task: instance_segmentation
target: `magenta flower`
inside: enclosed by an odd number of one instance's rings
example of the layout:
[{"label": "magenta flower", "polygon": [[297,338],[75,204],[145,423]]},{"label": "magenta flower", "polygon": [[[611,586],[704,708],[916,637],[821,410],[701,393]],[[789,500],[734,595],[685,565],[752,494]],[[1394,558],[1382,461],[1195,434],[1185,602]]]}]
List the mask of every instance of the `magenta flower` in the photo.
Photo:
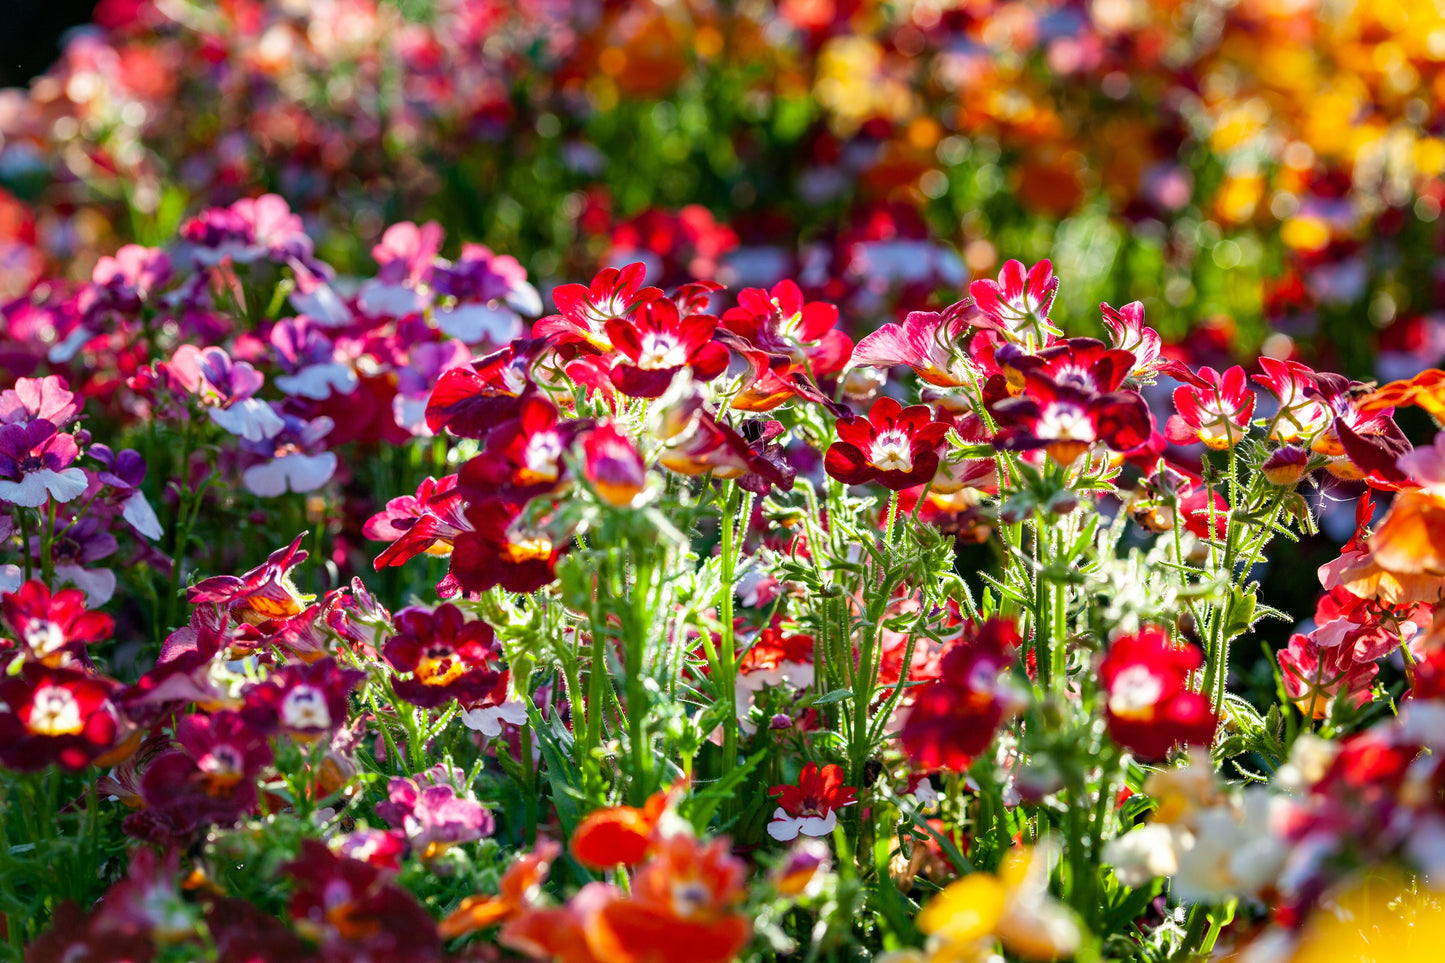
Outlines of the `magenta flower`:
[{"label": "magenta flower", "polygon": [[495,826],[492,814],[473,799],[458,795],[449,779],[460,779],[460,770],[447,775],[440,766],[412,778],[394,777],[389,784],[387,801],[376,806],[377,814],[394,827],[404,832],[413,850],[427,857],[433,856],[449,845],[474,841],[491,834]]},{"label": "magenta flower", "polygon": [[411,673],[411,678],[392,677],[393,687],[398,697],[415,705],[430,708],[442,705],[454,699],[467,706],[482,700],[494,689],[501,675],[498,665],[501,655],[492,627],[482,620],[468,621],[457,607],[445,602],[433,610],[417,607],[405,609],[395,615],[397,634],[384,646],[383,655],[387,663],[399,673]]},{"label": "magenta flower", "polygon": [[614,347],[627,360],[619,360],[611,370],[611,380],[621,393],[634,397],[655,398],[661,396],[677,373],[687,366],[696,380],[711,381],[726,369],[729,357],[727,348],[711,339],[718,323],[716,318],[703,314],[681,315],[673,301],[661,297],[642,303],[626,318],[614,318],[605,322],[605,330]]},{"label": "magenta flower", "polygon": [[250,686],[246,691],[243,715],[250,724],[265,732],[280,731],[299,741],[310,742],[329,734],[345,723],[349,713],[348,696],[366,677],[361,670],[341,668],[332,657],[326,657],[309,664],[289,664],[276,671],[264,682]]},{"label": "magenta flower", "polygon": [[99,480],[114,490],[113,497],[119,500],[123,517],[140,535],[153,540],[158,539],[164,534],[159,520],[140,487],[146,474],[146,465],[142,455],[128,448],[116,453],[106,445],[95,444],[88,447],[86,454],[104,467],[96,474]]},{"label": "magenta flower", "polygon": [[180,226],[180,236],[188,244],[183,256],[191,263],[211,267],[227,259],[239,265],[266,259],[280,264],[297,260],[309,266],[317,265],[311,258],[314,245],[304,231],[301,218],[291,211],[285,199],[273,193],[254,198],[242,198],[227,208],[210,208]]},{"label": "magenta flower", "polygon": [[525,269],[513,257],[496,255],[485,245],[469,243],[464,245],[461,256],[454,265],[439,259],[430,270],[429,281],[436,296],[452,299],[433,308],[432,317],[437,327],[446,335],[470,344],[485,342],[500,346],[523,334],[521,314],[536,315],[542,312],[541,296],[527,280]]},{"label": "magenta flower", "polygon": [[88,484],[85,472],[73,464],[80,454],[74,435],[59,432],[49,421],[38,419],[25,424],[7,424],[0,427],[0,502],[8,502],[30,508],[38,508],[52,498],[59,503],[68,502],[84,492]]},{"label": "magenta flower", "polygon": [[1104,324],[1110,330],[1112,347],[1126,351],[1133,355],[1135,360],[1129,375],[1138,381],[1149,381],[1161,368],[1160,356],[1162,340],[1158,332],[1145,324],[1143,304],[1135,300],[1116,310],[1105,302],[1100,304]]},{"label": "magenta flower", "polygon": [[0,392],[0,425],[23,424],[37,420],[47,421],[57,429],[63,428],[77,417],[81,409],[81,403],[69,389],[65,379],[55,374],[37,379],[20,377],[12,387]]},{"label": "magenta flower", "polygon": [[297,535],[289,546],[271,553],[266,562],[240,576],[223,575],[210,577],[190,587],[186,598],[192,604],[208,602],[227,606],[231,616],[239,621],[258,625],[270,619],[283,619],[299,614],[310,597],[301,595],[290,579],[288,572],[307,558],[308,553],[300,547],[307,533]]},{"label": "magenta flower", "polygon": [[887,324],[860,340],[854,349],[849,363],[850,367],[870,366],[884,368],[907,364],[924,382],[941,387],[956,387],[969,384],[972,366],[963,345],[978,316],[978,310],[967,300],[953,304],[942,312],[913,311],[909,313],[902,324]]},{"label": "magenta flower", "polygon": [[440,556],[450,555],[455,537],[470,527],[463,516],[464,502],[457,488],[458,475],[449,475],[439,479],[428,477],[421,482],[414,495],[397,497],[388,501],[384,510],[373,515],[362,525],[365,538],[392,543],[375,559],[374,568],[378,571],[384,567],[399,566],[422,553]]},{"label": "magenta flower", "polygon": [[162,840],[185,836],[206,825],[229,825],[255,808],[258,798],[256,782],[262,770],[272,762],[272,753],[264,734],[236,712],[225,710],[210,714],[198,713],[185,716],[175,725],[178,748],[160,755],[149,764],[141,778],[141,792],[146,808],[126,820],[126,832],[142,838]]}]

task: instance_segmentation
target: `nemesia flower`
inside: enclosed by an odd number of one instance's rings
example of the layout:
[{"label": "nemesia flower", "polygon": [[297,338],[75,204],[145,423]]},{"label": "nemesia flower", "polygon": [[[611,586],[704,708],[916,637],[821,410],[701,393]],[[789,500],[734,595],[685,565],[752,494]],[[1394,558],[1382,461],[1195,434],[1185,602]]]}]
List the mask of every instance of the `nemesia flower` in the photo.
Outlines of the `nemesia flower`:
[{"label": "nemesia flower", "polygon": [[1013,956],[1029,961],[1051,961],[1069,958],[1080,948],[1084,936],[1072,911],[1048,892],[1049,865],[1053,856],[1052,847],[1017,848],[1006,854],[997,874],[973,872],[944,888],[923,907],[917,918],[917,927],[930,936],[936,959],[970,959],[976,954],[981,958],[997,938]]},{"label": "nemesia flower", "polygon": [[837,824],[837,809],[856,804],[856,788],[844,786],[842,768],[831,763],[819,769],[816,763],[809,762],[803,769],[796,784],[773,786],[768,793],[778,797],[778,805],[767,827],[768,834],[778,841],[789,841],[801,834],[814,837],[830,835]]},{"label": "nemesia flower", "polygon": [[335,424],[330,417],[322,416],[308,421],[291,415],[282,417],[282,426],[271,436],[259,442],[242,441],[242,449],[269,460],[250,466],[243,473],[243,482],[248,490],[261,497],[277,497],[289,491],[299,493],[315,491],[332,478],[338,463],[335,452],[320,450],[323,439],[331,432]]},{"label": "nemesia flower", "polygon": [[783,429],[780,423],[770,422],[746,436],[716,417],[691,385],[677,384],[648,411],[647,432],[663,444],[656,462],[668,470],[687,475],[711,474],[716,478],[737,480],[740,488],[765,495],[774,486],[791,491],[796,474],[779,445],[772,442]]},{"label": "nemesia flower", "polygon": [[182,257],[203,265],[215,265],[226,259],[242,265],[266,258],[282,263],[293,259],[310,264],[313,247],[311,239],[304,232],[301,218],[292,212],[285,199],[275,194],[266,194],[256,198],[242,198],[226,208],[210,208],[181,225],[180,235],[188,244]]},{"label": "nemesia flower", "polygon": [[849,367],[868,366],[886,368],[907,364],[926,383],[947,388],[971,384],[972,366],[967,353],[962,347],[978,313],[969,301],[960,301],[941,312],[914,311],[908,314],[902,324],[886,324],[860,340],[854,348]]},{"label": "nemesia flower", "polygon": [[28,657],[52,668],[68,664],[84,653],[85,646],[110,637],[114,631],[114,620],[107,614],[87,610],[84,593],[75,589],[65,589],[54,593],[40,580],[30,580],[13,593],[0,596],[0,606],[5,622],[14,633]]},{"label": "nemesia flower", "polygon": [[496,896],[478,895],[464,898],[457,908],[441,921],[438,928],[443,939],[452,939],[502,923],[525,911],[536,899],[540,886],[550,872],[551,865],[561,853],[561,845],[540,837],[532,850],[516,857],[501,876]]},{"label": "nemesia flower", "polygon": [[307,318],[303,317],[282,320],[271,329],[270,340],[279,364],[285,373],[273,378],[275,386],[290,396],[319,400],[334,395],[348,395],[357,389],[359,381],[355,368],[344,360],[338,360],[338,351],[329,338]]},{"label": "nemesia flower", "polygon": [[463,515],[464,502],[457,488],[458,475],[450,475],[439,478],[427,477],[418,486],[415,495],[394,497],[387,502],[384,510],[373,515],[364,523],[362,531],[365,538],[392,543],[374,559],[374,569],[401,565],[420,554],[443,556],[450,555],[454,538],[468,527]]},{"label": "nemesia flower", "polygon": [[53,498],[58,503],[68,502],[84,492],[88,483],[84,470],[73,465],[80,453],[74,435],[60,432],[50,422],[40,419],[24,424],[9,424],[0,426],[0,501],[37,509]]},{"label": "nemesia flower", "polygon": [[1371,700],[1370,688],[1378,672],[1378,666],[1373,662],[1356,662],[1351,647],[1339,646],[1322,648],[1312,635],[1292,634],[1286,648],[1276,652],[1286,692],[1299,710],[1315,720],[1327,717],[1336,698],[1343,698],[1347,704],[1357,707]]},{"label": "nemesia flower", "polygon": [[157,757],[145,770],[140,787],[146,808],[127,820],[126,831],[143,838],[182,837],[205,825],[228,825],[255,808],[258,801],[256,781],[262,769],[272,763],[272,754],[263,733],[243,719],[239,713],[225,710],[211,714],[196,713],[185,716],[175,725],[178,748]]},{"label": "nemesia flower", "polygon": [[1240,366],[1233,366],[1222,374],[1209,367],[1201,367],[1196,374],[1181,365],[1172,365],[1166,371],[1186,382],[1175,390],[1173,398],[1177,414],[1171,416],[1165,426],[1165,434],[1172,443],[1185,444],[1201,441],[1212,450],[1224,450],[1235,446],[1247,435],[1256,397],[1249,389],[1244,371]]},{"label": "nemesia flower", "polygon": [[580,821],[569,843],[569,848],[575,858],[584,865],[596,869],[606,869],[618,866],[635,866],[652,855],[659,838],[659,827],[678,787],[673,788],[650,795],[643,807],[615,806],[594,810]]},{"label": "nemesia flower", "polygon": [[722,326],[758,350],[796,364],[807,363],[814,377],[835,373],[845,364],[853,346],[851,340],[837,328],[838,308],[825,302],[805,302],[802,292],[795,281],[784,279],[770,289],[746,288],[737,293],[737,306],[726,311],[721,318]]},{"label": "nemesia flower", "polygon": [[973,281],[968,289],[978,313],[972,321],[974,325],[995,330],[1012,342],[1025,345],[1030,350],[1045,346],[1053,338],[1063,334],[1048,317],[1060,281],[1053,275],[1051,262],[1045,258],[1026,271],[1021,261],[1010,260],[1005,263],[996,280],[982,279]]},{"label": "nemesia flower", "polygon": [[366,829],[353,831],[331,841],[331,846],[340,855],[367,863],[378,868],[395,872],[400,870],[402,861],[407,852],[408,845],[406,835],[395,830]]},{"label": "nemesia flower", "polygon": [[646,468],[632,440],[620,432],[614,424],[607,423],[597,427],[587,435],[584,441],[584,475],[603,502],[618,508],[632,508],[647,488]]},{"label": "nemesia flower", "polygon": [[398,697],[415,705],[431,708],[456,699],[466,706],[483,699],[498,683],[502,672],[495,666],[501,655],[492,627],[482,620],[467,621],[461,611],[450,603],[445,603],[432,610],[419,607],[406,608],[395,615],[396,635],[386,643],[382,653],[388,664],[398,672],[413,674],[410,679],[392,678],[393,687]]},{"label": "nemesia flower", "polygon": [[248,687],[245,692],[245,706],[242,712],[246,719],[263,731],[280,731],[298,740],[309,742],[331,733],[344,724],[349,714],[348,696],[366,677],[361,670],[340,667],[334,658],[327,657],[308,664],[289,664],[273,672],[267,680]]},{"label": "nemesia flower", "polygon": [[1160,357],[1162,340],[1158,332],[1145,324],[1143,304],[1135,300],[1117,309],[1105,303],[1100,304],[1103,322],[1110,332],[1112,348],[1125,350],[1135,357],[1128,375],[1140,383],[1150,382],[1163,366]]},{"label": "nemesia flower", "polygon": [[467,461],[459,471],[457,485],[460,492],[475,501],[496,498],[523,503],[539,495],[556,493],[570,483],[570,472],[564,456],[570,452],[575,438],[592,424],[586,420],[563,419],[555,406],[543,396],[530,393],[521,399],[516,416],[498,425],[487,434],[485,453]]},{"label": "nemesia flower", "polygon": [[901,732],[903,750],[921,768],[964,771],[993,741],[998,725],[1017,708],[1021,694],[1007,676],[1021,638],[1013,621],[994,617],[982,623],[966,623],[958,642],[943,655],[938,678],[919,689]]},{"label": "nemesia flower", "polygon": [[1202,654],[1194,647],[1174,643],[1164,629],[1149,624],[1136,633],[1115,638],[1100,668],[1100,679],[1107,702],[1107,720],[1111,738],[1146,759],[1161,759],[1177,744],[1210,745],[1218,720],[1208,698],[1188,688],[1189,676],[1203,664]]},{"label": "nemesia flower", "polygon": [[49,422],[58,430],[75,420],[81,409],[81,404],[70,390],[66,379],[56,374],[40,378],[18,378],[12,387],[0,392],[0,425],[25,424],[38,420]]},{"label": "nemesia flower", "polygon": [[451,572],[461,589],[468,592],[481,592],[498,585],[509,591],[526,593],[537,590],[555,579],[555,564],[563,549],[546,530],[530,527],[522,521],[520,508],[498,500],[489,500],[471,504],[466,511],[466,519],[472,528],[456,536],[452,555]]},{"label": "nemesia flower", "polygon": [[[1148,408],[1135,392],[1108,390],[1100,394],[1090,386],[1079,386],[1071,380],[1055,381],[1045,369],[1034,369],[1025,377],[1024,395],[995,400],[988,409],[1000,426],[994,445],[1007,450],[1043,449],[1057,464],[1070,465],[1097,443],[1116,451],[1129,451],[1144,445],[1150,437],[1151,422]],[[1109,378],[1101,386],[1116,378],[1122,379],[1123,370],[1112,366]],[[1081,369],[1067,378],[1091,377]]]},{"label": "nemesia flower", "polygon": [[71,668],[50,668],[38,663],[24,665],[18,673],[0,679],[0,700],[6,711],[0,712],[0,763],[13,770],[34,771],[56,764],[73,771],[84,768],[112,747],[119,731],[119,718],[110,696],[115,686],[94,674]]},{"label": "nemesia flower", "polygon": [[875,402],[866,418],[838,422],[836,428],[839,440],[830,445],[825,457],[825,467],[830,475],[847,484],[877,483],[896,491],[930,481],[939,468],[939,448],[949,427],[946,423],[933,420],[928,406],[917,405],[904,408],[891,398],[884,397]]},{"label": "nemesia flower", "polygon": [[527,280],[527,272],[514,257],[496,255],[485,245],[465,242],[458,260],[454,264],[436,258],[428,274],[428,281],[437,297],[455,299],[433,306],[433,321],[444,334],[470,344],[486,341],[494,345],[503,344],[521,336],[523,327],[520,314],[535,315],[542,313],[542,304],[538,292]]},{"label": "nemesia flower", "polygon": [[483,438],[498,425],[517,416],[523,395],[530,383],[530,368],[546,345],[543,341],[517,341],[471,363],[454,366],[443,371],[433,390],[426,409],[426,425],[434,434],[446,430],[461,437]]},{"label": "nemesia flower", "polygon": [[728,353],[721,343],[711,340],[718,319],[702,314],[681,315],[673,301],[665,298],[654,298],[639,305],[625,318],[613,318],[606,321],[605,331],[613,346],[627,361],[618,360],[609,374],[618,390],[629,396],[653,398],[661,396],[681,368],[688,367],[693,378],[704,382],[716,378],[728,365]]},{"label": "nemesia flower", "polygon": [[660,289],[643,286],[647,267],[639,261],[620,268],[605,268],[595,276],[590,285],[565,284],[553,289],[551,296],[560,313],[539,319],[533,326],[532,338],[551,338],[559,345],[578,344],[603,352],[611,351],[613,347],[606,329],[607,322],[626,318],[641,303],[663,297]]},{"label": "nemesia flower", "polygon": [[249,624],[258,625],[269,619],[288,618],[299,614],[311,597],[301,595],[290,580],[289,571],[307,558],[308,553],[300,547],[306,535],[303,531],[287,547],[274,551],[263,564],[239,576],[221,575],[205,579],[189,587],[187,599],[192,605],[209,602],[226,606],[232,617]]},{"label": "nemesia flower", "polygon": [[1339,375],[1321,373],[1315,376],[1314,384],[1306,388],[1307,396],[1317,400],[1326,410],[1330,419],[1325,427],[1311,442],[1312,451],[1330,457],[1326,468],[1330,473],[1346,480],[1364,480],[1373,487],[1396,490],[1409,486],[1407,476],[1397,465],[1398,459],[1411,449],[1410,443],[1393,419],[1393,408],[1374,406],[1364,408],[1356,398],[1360,386]]},{"label": "nemesia flower", "polygon": [[1261,466],[1261,472],[1271,484],[1282,487],[1291,487],[1297,483],[1304,474],[1310,458],[1303,450],[1293,445],[1285,445],[1271,453]]},{"label": "nemesia flower", "polygon": [[210,419],[227,432],[253,442],[260,442],[281,431],[286,423],[268,403],[254,397],[264,384],[264,377],[247,361],[235,361],[223,350],[217,347],[200,348],[187,344],[177,348],[166,368],[183,387],[200,401]]},{"label": "nemesia flower", "polygon": [[86,455],[102,464],[102,469],[97,475],[98,479],[115,490],[115,497],[121,499],[122,517],[140,534],[154,541],[164,535],[159,520],[140,487],[146,475],[146,464],[141,455],[130,448],[115,454],[107,445],[93,444],[88,447]]},{"label": "nemesia flower", "polygon": [[492,833],[495,825],[491,813],[469,796],[459,796],[442,771],[429,771],[416,777],[395,777],[390,780],[387,801],[377,805],[377,814],[394,827],[404,832],[413,850],[427,858],[433,857],[450,845],[478,840]]},{"label": "nemesia flower", "polygon": [[1310,389],[1317,387],[1317,375],[1311,368],[1299,362],[1262,356],[1259,360],[1263,373],[1252,378],[1275,396],[1279,407],[1271,421],[1270,437],[1290,444],[1311,439],[1328,426],[1331,412],[1318,400],[1310,396]]}]

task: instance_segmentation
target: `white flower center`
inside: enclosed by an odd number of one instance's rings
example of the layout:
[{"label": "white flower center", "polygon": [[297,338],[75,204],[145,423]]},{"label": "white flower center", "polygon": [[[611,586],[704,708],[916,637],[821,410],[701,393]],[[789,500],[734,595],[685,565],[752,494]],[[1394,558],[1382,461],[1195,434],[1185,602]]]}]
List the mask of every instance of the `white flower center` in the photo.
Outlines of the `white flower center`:
[{"label": "white flower center", "polygon": [[912,454],[910,441],[904,433],[898,430],[890,430],[879,434],[873,442],[870,460],[874,467],[881,471],[896,471],[907,472],[912,470],[913,466]]},{"label": "white flower center", "polygon": [[37,689],[33,697],[28,729],[35,734],[47,736],[58,736],[73,735],[83,731],[84,725],[78,702],[69,690],[61,686],[43,685]]},{"label": "white flower center", "polygon": [[1155,706],[1163,695],[1163,683],[1146,665],[1134,665],[1125,669],[1116,676],[1109,692],[1109,709],[1114,715],[1126,718],[1134,718],[1147,713]]},{"label": "white flower center", "polygon": [[67,642],[65,635],[60,626],[54,622],[36,620],[29,623],[24,632],[24,642],[37,656],[44,657],[61,649]]},{"label": "white flower center", "polygon": [[1097,440],[1094,427],[1086,411],[1073,405],[1051,404],[1041,415],[1035,433],[1039,438],[1048,440],[1090,442]]},{"label": "white flower center", "polygon": [[637,367],[647,370],[664,369],[678,367],[686,363],[687,359],[684,353],[682,345],[669,335],[657,333],[649,333],[642,338]]},{"label": "white flower center", "polygon": [[544,431],[533,435],[528,441],[523,456],[526,472],[538,480],[554,481],[558,477],[560,460],[563,452],[563,447],[560,439],[555,431]]},{"label": "white flower center", "polygon": [[296,687],[286,694],[281,705],[281,716],[283,724],[286,728],[301,730],[329,728],[332,721],[324,694],[314,686],[302,685]]}]

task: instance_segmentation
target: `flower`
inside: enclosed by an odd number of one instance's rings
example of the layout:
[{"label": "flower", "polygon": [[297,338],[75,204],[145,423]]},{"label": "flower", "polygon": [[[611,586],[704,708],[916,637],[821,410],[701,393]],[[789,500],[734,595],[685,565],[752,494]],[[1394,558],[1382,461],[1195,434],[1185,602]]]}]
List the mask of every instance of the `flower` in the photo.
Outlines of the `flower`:
[{"label": "flower", "polygon": [[949,426],[945,422],[934,421],[928,406],[917,405],[904,408],[895,400],[884,396],[874,403],[866,418],[840,421],[837,425],[838,440],[827,449],[825,467],[830,475],[847,484],[862,484],[876,482],[896,492],[931,480],[938,470],[940,461],[938,452]]},{"label": "flower", "polygon": [[974,368],[963,345],[978,316],[978,310],[967,300],[952,305],[942,312],[912,311],[905,318],[903,324],[885,324],[859,341],[850,358],[849,367],[870,366],[884,368],[907,364],[926,383],[946,388],[964,386],[971,383]]},{"label": "flower", "polygon": [[59,503],[68,502],[84,492],[89,482],[84,470],[73,465],[80,452],[74,435],[60,432],[49,421],[39,419],[23,424],[0,425],[0,502],[8,502],[30,508],[39,508],[52,498]]},{"label": "flower", "polygon": [[0,599],[0,607],[6,623],[15,634],[29,658],[53,668],[70,663],[82,654],[86,645],[109,638],[114,633],[114,620],[107,614],[87,610],[84,593],[76,589],[64,589],[54,593],[40,580],[30,580],[15,592],[4,594]]},{"label": "flower", "polygon": [[261,497],[277,497],[289,491],[300,493],[314,491],[331,479],[339,463],[335,452],[321,450],[322,441],[334,428],[334,421],[326,415],[308,420],[287,414],[281,420],[281,427],[262,441],[242,441],[242,448],[267,460],[249,467],[243,472],[243,482],[248,490]]},{"label": "flower", "polygon": [[540,495],[558,492],[572,481],[565,458],[578,434],[590,426],[590,421],[561,418],[558,410],[545,396],[527,393],[521,400],[515,417],[498,425],[487,434],[485,453],[466,461],[459,473],[456,487],[473,502],[495,497],[520,504]]},{"label": "flower", "polygon": [[377,814],[405,834],[413,849],[425,858],[432,858],[452,844],[474,841],[491,834],[495,827],[491,813],[472,798],[459,796],[448,778],[460,778],[460,771],[449,774],[439,767],[415,777],[395,777],[390,780],[387,801],[377,805]]},{"label": "flower", "polygon": [[1278,408],[1271,420],[1271,438],[1288,443],[1302,442],[1313,438],[1328,426],[1332,414],[1317,398],[1311,397],[1311,390],[1317,387],[1318,377],[1312,369],[1297,361],[1283,360],[1262,356],[1259,360],[1263,373],[1252,378],[1272,393],[1278,402]]},{"label": "flower", "polygon": [[551,295],[559,313],[542,318],[533,325],[532,338],[551,338],[556,344],[585,346],[600,352],[610,352],[613,347],[607,331],[607,322],[626,318],[641,303],[663,297],[659,288],[643,286],[647,267],[639,261],[620,268],[605,268],[596,275],[590,285],[564,284],[554,289]]},{"label": "flower", "polygon": [[1194,647],[1174,643],[1163,628],[1146,624],[1136,633],[1116,637],[1100,667],[1101,687],[1106,700],[1106,719],[1112,739],[1146,759],[1161,759],[1177,744],[1210,745],[1218,722],[1208,697],[1188,689],[1189,675],[1203,664],[1202,654]]},{"label": "flower", "polygon": [[1105,303],[1100,304],[1103,322],[1110,332],[1112,348],[1126,350],[1135,358],[1128,375],[1139,382],[1152,381],[1153,377],[1163,366],[1160,357],[1162,340],[1157,331],[1145,324],[1143,304],[1136,300],[1116,309]]},{"label": "flower", "polygon": [[769,791],[770,795],[777,796],[779,804],[767,828],[768,834],[778,841],[789,841],[801,834],[815,837],[829,835],[837,825],[837,809],[856,804],[857,789],[843,785],[844,776],[840,767],[833,764],[826,765],[820,770],[816,763],[809,762],[803,769],[797,783],[774,786]]},{"label": "flower", "polygon": [[605,322],[605,331],[614,348],[628,360],[615,363],[610,373],[614,385],[624,394],[634,397],[656,398],[662,395],[682,367],[689,367],[693,378],[704,382],[716,378],[728,365],[728,351],[712,338],[718,319],[702,314],[681,315],[674,301],[664,298],[655,298],[642,303],[625,318],[611,318]]},{"label": "flower", "polygon": [[1293,487],[1304,474],[1308,464],[1309,458],[1305,451],[1293,444],[1283,446],[1271,453],[1261,465],[1261,471],[1270,484],[1282,487]]},{"label": "flower", "polygon": [[1152,425],[1147,407],[1137,392],[1112,390],[1128,371],[1127,353],[1099,354],[1103,344],[1092,342],[1097,348],[1085,347],[1079,353],[1084,365],[1069,365],[1063,356],[1033,356],[1025,376],[1022,396],[996,398],[988,407],[1000,428],[994,445],[1005,450],[1043,449],[1054,462],[1068,467],[1098,442],[1115,451],[1128,452],[1148,443]]},{"label": "flower", "polygon": [[991,744],[998,726],[1005,717],[1016,710],[1022,698],[1017,686],[1007,678],[1020,638],[1016,624],[1010,619],[992,618],[982,623],[968,622],[964,626],[958,642],[943,655],[938,678],[919,688],[901,732],[903,749],[920,768],[964,771]]},{"label": "flower", "polygon": [[178,384],[200,401],[211,420],[227,432],[253,442],[261,442],[279,432],[285,425],[284,419],[267,403],[254,397],[264,384],[264,377],[247,361],[234,361],[219,347],[200,348],[187,344],[178,347],[166,368]]},{"label": "flower", "polygon": [[1062,334],[1048,316],[1060,282],[1053,275],[1051,261],[1044,259],[1028,270],[1018,260],[1009,260],[1003,266],[996,280],[981,279],[971,282],[969,291],[979,315],[971,321],[974,325],[997,331],[1010,342],[1023,345],[1029,350],[1040,348]]},{"label": "flower", "polygon": [[482,620],[467,621],[457,606],[445,602],[433,610],[417,607],[406,608],[395,615],[397,633],[383,648],[384,659],[396,672],[411,673],[411,678],[392,677],[393,687],[398,697],[415,705],[432,708],[456,699],[466,706],[484,699],[502,677],[495,665],[501,656],[492,627]]},{"label": "flower", "polygon": [[1177,444],[1188,444],[1198,441],[1215,450],[1225,450],[1239,443],[1247,435],[1256,397],[1249,389],[1244,370],[1236,365],[1221,374],[1206,365],[1193,374],[1185,366],[1176,364],[1169,367],[1167,372],[1186,382],[1175,390],[1173,398],[1177,414],[1170,417],[1165,427],[1166,438]]},{"label": "flower", "polygon": [[1315,720],[1327,717],[1336,698],[1341,698],[1347,704],[1357,708],[1371,700],[1370,688],[1378,672],[1378,666],[1373,662],[1356,662],[1351,646],[1322,647],[1313,634],[1296,633],[1291,636],[1287,647],[1276,654],[1287,695],[1299,710]]},{"label": "flower", "polygon": [[622,508],[633,507],[647,488],[646,468],[632,440],[621,432],[611,423],[606,423],[589,432],[584,442],[585,476],[602,500],[613,507]]},{"label": "flower", "polygon": [[51,668],[39,663],[28,663],[16,674],[0,679],[0,700],[6,711],[0,712],[0,763],[14,770],[33,771],[55,764],[74,771],[86,767],[114,745],[119,731],[119,716],[111,700],[114,685],[94,674],[73,668]]},{"label": "flower", "polygon": [[471,504],[466,511],[466,518],[472,529],[457,535],[452,556],[451,572],[464,592],[481,592],[498,585],[509,591],[522,593],[535,591],[555,579],[555,564],[562,550],[545,530],[530,527],[521,521],[521,509],[504,501],[492,499]]},{"label": "flower", "polygon": [[307,533],[297,535],[291,544],[270,554],[266,562],[240,576],[223,575],[210,577],[191,586],[186,596],[190,604],[211,603],[225,605],[232,616],[239,621],[257,625],[271,619],[289,618],[300,613],[312,597],[300,595],[289,576],[289,571],[307,558],[308,553],[300,547]]},{"label": "flower", "polygon": [[263,730],[253,725],[236,711],[224,710],[209,714],[195,713],[183,717],[176,725],[176,740],[180,748],[159,755],[145,770],[141,780],[141,792],[146,808],[126,821],[127,832],[146,838],[170,838],[186,836],[202,826],[230,824],[254,809],[258,801],[257,780],[262,770],[274,760]]},{"label": "flower", "polygon": [[374,514],[363,524],[362,533],[367,539],[391,542],[374,560],[374,568],[378,571],[385,567],[402,565],[419,554],[450,556],[455,537],[469,527],[462,514],[464,506],[461,492],[457,490],[458,475],[449,475],[441,478],[426,477],[418,486],[415,495],[397,497],[388,501],[383,511]]},{"label": "flower", "polygon": [[1056,961],[1072,956],[1082,945],[1082,933],[1073,912],[1048,892],[1049,865],[1053,855],[1052,847],[1014,849],[1005,856],[997,874],[972,872],[941,890],[920,911],[916,921],[919,929],[929,935],[935,959],[970,959],[988,949],[996,937],[1010,953],[1028,961]]},{"label": "flower", "polygon": [[477,895],[465,898],[439,925],[440,935],[445,939],[452,939],[502,923],[522,913],[535,901],[542,882],[546,879],[552,864],[561,852],[560,844],[540,837],[532,850],[515,858],[502,875],[496,896]]},{"label": "flower", "polygon": [[569,847],[574,857],[585,866],[596,869],[608,869],[618,866],[636,866],[652,854],[658,839],[659,826],[667,809],[681,788],[676,787],[652,794],[643,807],[615,806],[595,810],[583,818],[574,831]]},{"label": "flower", "polygon": [[244,715],[253,724],[265,732],[281,731],[300,741],[310,742],[330,734],[345,723],[349,713],[348,696],[365,678],[364,671],[340,667],[334,658],[329,656],[310,663],[288,664],[275,672],[265,681],[246,688]]}]

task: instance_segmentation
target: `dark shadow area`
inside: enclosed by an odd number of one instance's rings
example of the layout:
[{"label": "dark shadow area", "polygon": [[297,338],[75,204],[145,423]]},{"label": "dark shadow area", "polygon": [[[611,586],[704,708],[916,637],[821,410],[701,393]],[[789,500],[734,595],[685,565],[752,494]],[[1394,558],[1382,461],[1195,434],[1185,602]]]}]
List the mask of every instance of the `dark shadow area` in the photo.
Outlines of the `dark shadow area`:
[{"label": "dark shadow area", "polygon": [[0,87],[23,86],[50,66],[59,54],[59,41],[64,31],[90,21],[98,0],[0,0]]}]

